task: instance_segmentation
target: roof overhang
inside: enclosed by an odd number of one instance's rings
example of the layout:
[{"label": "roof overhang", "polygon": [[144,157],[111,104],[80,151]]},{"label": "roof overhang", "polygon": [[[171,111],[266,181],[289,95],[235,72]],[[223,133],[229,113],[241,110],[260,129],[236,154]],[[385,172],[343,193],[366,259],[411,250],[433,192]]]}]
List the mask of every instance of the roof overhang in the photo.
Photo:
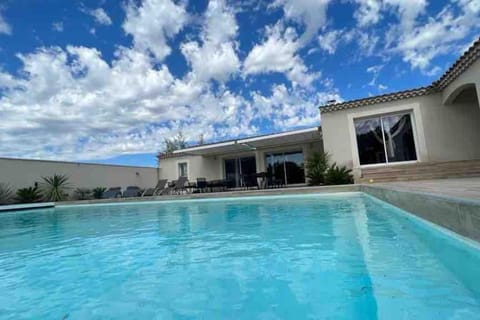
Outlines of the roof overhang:
[{"label": "roof overhang", "polygon": [[247,138],[233,140],[205,145],[201,145],[174,151],[173,154],[178,156],[185,155],[194,155],[211,156],[234,153],[251,152],[263,149],[307,143],[314,142],[323,140],[320,128],[315,127],[311,128],[273,134]]}]

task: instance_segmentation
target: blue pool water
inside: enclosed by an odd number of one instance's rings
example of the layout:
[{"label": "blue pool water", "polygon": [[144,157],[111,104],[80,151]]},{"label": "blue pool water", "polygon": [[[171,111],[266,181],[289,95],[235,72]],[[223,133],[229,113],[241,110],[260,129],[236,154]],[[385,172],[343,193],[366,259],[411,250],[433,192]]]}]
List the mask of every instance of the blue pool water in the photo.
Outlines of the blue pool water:
[{"label": "blue pool water", "polygon": [[249,198],[245,199],[187,201],[117,205],[78,206],[0,215],[0,319],[326,319],[474,319],[480,317],[480,249],[475,245],[454,237],[427,224],[396,208],[360,193],[347,194]]}]

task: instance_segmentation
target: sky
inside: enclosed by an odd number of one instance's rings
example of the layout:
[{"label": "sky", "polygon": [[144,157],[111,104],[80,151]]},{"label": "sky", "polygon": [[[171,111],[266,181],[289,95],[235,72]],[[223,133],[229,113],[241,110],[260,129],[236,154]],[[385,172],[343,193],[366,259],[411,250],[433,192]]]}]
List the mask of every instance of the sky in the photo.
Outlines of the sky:
[{"label": "sky", "polygon": [[190,145],[196,144],[202,135],[205,142],[318,126],[321,122],[318,107],[330,100],[343,101],[429,85],[435,80],[478,38],[480,29],[480,0],[274,0],[270,1],[184,0],[82,0],[0,0],[0,156],[152,166],[156,164],[155,154],[164,148],[164,140],[182,132]]}]

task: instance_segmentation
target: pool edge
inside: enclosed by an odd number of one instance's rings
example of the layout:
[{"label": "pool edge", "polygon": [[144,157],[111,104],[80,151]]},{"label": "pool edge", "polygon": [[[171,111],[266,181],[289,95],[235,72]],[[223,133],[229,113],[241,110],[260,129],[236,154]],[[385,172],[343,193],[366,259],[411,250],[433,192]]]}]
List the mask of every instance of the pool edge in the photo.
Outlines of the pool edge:
[{"label": "pool edge", "polygon": [[475,241],[480,243],[480,201],[426,193],[413,191],[400,190],[393,188],[387,188],[382,186],[362,185],[360,191],[408,212],[427,221],[451,231],[461,236]]}]

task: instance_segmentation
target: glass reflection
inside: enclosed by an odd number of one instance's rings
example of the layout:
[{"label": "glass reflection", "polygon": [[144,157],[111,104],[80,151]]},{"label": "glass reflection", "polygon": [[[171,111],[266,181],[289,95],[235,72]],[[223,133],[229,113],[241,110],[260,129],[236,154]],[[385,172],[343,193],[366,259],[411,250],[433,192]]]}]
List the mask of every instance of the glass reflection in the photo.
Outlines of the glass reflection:
[{"label": "glass reflection", "polygon": [[407,161],[412,161],[417,159],[415,150],[415,146],[412,126],[410,116],[411,115],[394,115],[382,118],[383,124],[385,140],[386,150],[388,158],[388,162]]},{"label": "glass reflection", "polygon": [[359,158],[361,165],[417,160],[412,123],[410,114],[400,114],[364,119],[359,119],[355,120],[355,126]]},{"label": "glass reflection", "polygon": [[372,118],[368,119],[360,119],[355,121],[355,125],[359,157],[361,165],[382,163],[386,163],[382,131],[380,118]]},{"label": "glass reflection", "polygon": [[304,158],[303,154],[300,150],[299,152],[280,153],[274,154],[270,154],[266,156],[267,168],[267,174],[277,181],[281,181],[283,185],[284,184],[294,184],[305,183],[304,162]]}]

